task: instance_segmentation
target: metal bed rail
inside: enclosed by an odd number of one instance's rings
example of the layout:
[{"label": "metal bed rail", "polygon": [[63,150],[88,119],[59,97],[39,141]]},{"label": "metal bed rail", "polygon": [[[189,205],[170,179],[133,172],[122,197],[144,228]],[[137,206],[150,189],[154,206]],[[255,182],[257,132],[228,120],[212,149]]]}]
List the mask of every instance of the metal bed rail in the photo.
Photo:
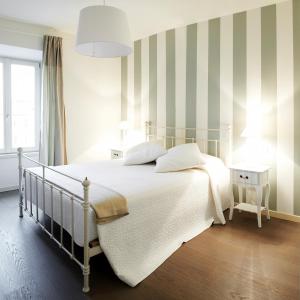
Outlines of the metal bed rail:
[{"label": "metal bed rail", "polygon": [[[18,160],[19,182],[19,217],[23,218],[23,211],[27,212],[50,238],[81,267],[83,274],[83,292],[86,293],[90,291],[89,284],[90,266],[89,261],[92,256],[99,254],[101,250],[99,245],[90,248],[89,243],[88,218],[88,214],[90,206],[89,201],[89,191],[90,181],[86,178],[82,180],[71,176],[43,164],[25,155],[22,148],[18,148]],[[83,263],[78,259],[76,257],[74,250],[74,205],[75,201],[81,205],[83,212]],[[74,194],[70,191],[56,183],[46,178],[46,169],[75,181],[81,184],[83,189],[83,197]],[[64,244],[64,199],[70,201],[71,227],[71,250],[69,251]],[[59,240],[54,236],[54,213],[53,209],[54,205],[54,190],[59,193],[59,214],[60,218],[58,224],[60,228]],[[42,168],[42,175],[39,175],[27,169],[23,168],[22,160],[24,158],[34,163]],[[45,187],[50,188],[50,214],[47,215],[50,219],[50,230],[48,230],[46,224],[46,211],[45,204],[46,192]],[[41,202],[39,202],[39,184],[42,184],[42,189]],[[33,203],[33,195],[35,195],[35,203]],[[33,188],[33,180],[35,183],[35,188]],[[40,209],[42,212],[42,219],[40,215]],[[33,207],[35,205],[35,213]],[[29,183],[27,181],[29,176]],[[27,188],[29,185],[29,191]]]}]

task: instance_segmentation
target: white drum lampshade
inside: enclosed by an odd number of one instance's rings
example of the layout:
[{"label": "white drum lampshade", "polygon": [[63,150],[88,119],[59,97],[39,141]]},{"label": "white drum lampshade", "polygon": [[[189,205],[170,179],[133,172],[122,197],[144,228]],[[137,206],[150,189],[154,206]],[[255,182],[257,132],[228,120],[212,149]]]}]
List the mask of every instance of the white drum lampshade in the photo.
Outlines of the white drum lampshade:
[{"label": "white drum lampshade", "polygon": [[97,5],[99,6],[90,6],[81,10],[79,20],[76,44],[76,50],[81,54],[94,57],[111,57],[128,56],[132,51],[132,46],[127,18],[125,12],[112,6]]}]

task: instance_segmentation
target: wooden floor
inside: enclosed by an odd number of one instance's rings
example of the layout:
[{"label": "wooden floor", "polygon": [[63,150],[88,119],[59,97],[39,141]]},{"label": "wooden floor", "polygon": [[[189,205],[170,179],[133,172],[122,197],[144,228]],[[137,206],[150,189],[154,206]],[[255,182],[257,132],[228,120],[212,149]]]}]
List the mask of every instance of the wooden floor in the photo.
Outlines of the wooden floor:
[{"label": "wooden floor", "polygon": [[15,192],[0,194],[0,299],[56,299],[143,299],[183,299],[188,300],[197,299],[214,300],[238,299],[242,300],[251,299],[261,300],[266,299],[295,300],[300,298],[300,224],[279,220],[274,218],[268,223],[264,218],[262,230],[257,228],[255,215],[236,212],[233,221],[224,226],[214,226],[184,245],[151,275],[135,288],[130,288],[115,276],[103,254],[91,260],[91,292],[86,296],[81,293],[82,278],[80,268],[67,257],[41,230],[33,221],[26,216],[22,219],[18,218],[17,196]]}]

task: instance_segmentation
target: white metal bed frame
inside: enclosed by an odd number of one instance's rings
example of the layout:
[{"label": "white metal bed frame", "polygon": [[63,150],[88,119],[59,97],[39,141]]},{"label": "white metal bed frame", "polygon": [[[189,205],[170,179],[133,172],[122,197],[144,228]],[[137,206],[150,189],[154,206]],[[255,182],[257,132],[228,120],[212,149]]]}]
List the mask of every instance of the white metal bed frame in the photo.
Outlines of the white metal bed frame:
[{"label": "white metal bed frame", "polygon": [[[19,217],[23,218],[23,211],[27,212],[50,238],[54,240],[59,247],[63,250],[81,267],[83,274],[83,287],[82,291],[85,293],[89,292],[90,258],[102,252],[99,243],[89,243],[88,232],[88,212],[90,208],[89,197],[89,190],[90,182],[87,177],[82,180],[63,173],[51,167],[45,165],[25,155],[22,148],[18,148],[19,191]],[[171,147],[177,144],[177,140],[182,143],[194,142],[198,144],[202,152],[207,153],[210,143],[214,152],[209,154],[222,158],[227,164],[230,160],[231,144],[231,133],[230,126],[226,125],[218,129],[181,128],[171,127],[160,127],[152,125],[150,121],[145,123],[145,132],[146,140],[159,139],[163,139],[166,146],[171,142]],[[76,258],[74,251],[74,202],[81,204],[83,211],[83,242],[83,262]],[[74,194],[65,188],[45,178],[45,171],[46,169],[59,174],[82,184],[83,192],[83,197]],[[71,251],[64,246],[63,207],[63,196],[70,201],[71,211]],[[53,201],[53,190],[57,190],[60,195],[60,232],[60,236],[58,240],[54,234]],[[50,187],[51,207],[51,214],[46,216],[50,219],[50,231],[46,226],[45,197],[45,186]],[[42,176],[38,175],[32,172],[28,169],[23,168],[22,161],[23,158],[33,162],[42,168]],[[38,196],[38,181],[42,184],[42,201],[40,206]],[[29,192],[27,190],[26,175],[29,174]],[[32,181],[35,180],[35,192],[32,188]],[[36,204],[33,203],[33,193],[35,193]],[[179,137],[175,135],[179,131],[183,132]],[[185,137],[187,132],[192,132],[191,136]],[[176,133],[175,134],[168,134],[168,130]],[[209,138],[212,134],[218,138]],[[42,211],[42,218],[40,218],[40,211]]]},{"label": "white metal bed frame", "polygon": [[221,158],[228,166],[231,162],[232,138],[231,126],[228,124],[221,124],[220,128],[184,128],[168,126],[158,126],[154,125],[148,120],[145,124],[145,130],[146,140],[157,139],[162,140],[166,148],[173,147],[178,144],[189,143],[197,143],[202,153],[205,153]]}]

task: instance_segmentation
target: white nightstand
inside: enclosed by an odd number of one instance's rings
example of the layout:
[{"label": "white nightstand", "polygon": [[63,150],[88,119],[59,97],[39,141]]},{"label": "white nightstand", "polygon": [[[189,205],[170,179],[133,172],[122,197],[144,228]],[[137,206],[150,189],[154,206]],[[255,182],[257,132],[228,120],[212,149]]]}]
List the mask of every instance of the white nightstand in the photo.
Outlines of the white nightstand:
[{"label": "white nightstand", "polygon": [[123,153],[124,151],[120,149],[111,149],[111,159],[118,159],[123,158]]},{"label": "white nightstand", "polygon": [[[246,211],[254,213],[258,213],[257,214],[258,227],[261,228],[261,211],[266,210],[268,220],[270,219],[269,208],[269,197],[270,193],[269,174],[270,167],[266,166],[251,166],[244,164],[238,164],[230,167],[231,177],[231,182],[232,188],[234,184],[238,186],[239,201],[238,205],[234,206],[234,197],[232,196],[231,204],[230,209],[229,220],[232,220],[233,214],[233,210],[237,209],[240,211]],[[256,205],[245,203],[243,203],[243,189],[251,187],[255,188],[257,197],[256,201]],[[263,190],[264,186],[267,188],[265,197],[264,206],[262,206]]]}]

